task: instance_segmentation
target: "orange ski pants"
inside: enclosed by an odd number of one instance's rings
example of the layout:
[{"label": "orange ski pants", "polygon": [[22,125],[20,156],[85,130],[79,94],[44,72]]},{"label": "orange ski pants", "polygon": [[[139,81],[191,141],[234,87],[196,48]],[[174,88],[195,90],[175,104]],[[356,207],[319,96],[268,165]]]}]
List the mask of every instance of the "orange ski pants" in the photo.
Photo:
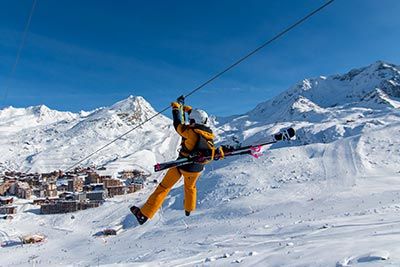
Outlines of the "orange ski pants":
[{"label": "orange ski pants", "polygon": [[144,205],[141,209],[142,214],[151,219],[157,211],[161,206],[172,187],[178,182],[182,175],[184,176],[184,209],[187,211],[191,211],[195,210],[196,206],[196,197],[197,193],[196,186],[196,182],[201,173],[202,172],[190,172],[184,171],[176,167],[169,169],[161,182],[156,189],[150,196]]}]

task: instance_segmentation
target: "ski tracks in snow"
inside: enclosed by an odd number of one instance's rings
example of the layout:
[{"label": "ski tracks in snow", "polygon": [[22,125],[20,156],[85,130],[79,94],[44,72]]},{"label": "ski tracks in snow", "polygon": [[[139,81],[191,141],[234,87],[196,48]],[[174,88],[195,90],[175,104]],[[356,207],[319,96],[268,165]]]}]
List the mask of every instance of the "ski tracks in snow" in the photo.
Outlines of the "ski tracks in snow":
[{"label": "ski tracks in snow", "polygon": [[378,261],[388,260],[389,258],[390,253],[389,252],[384,250],[379,250],[381,251],[375,251],[365,254],[359,256],[355,256],[349,257],[341,261],[337,262],[336,267],[344,267],[353,266],[354,264],[363,263],[367,263],[374,264]]},{"label": "ski tracks in snow", "polygon": [[322,158],[322,163],[325,175],[325,178],[327,182],[328,190],[339,187],[346,188],[355,185],[356,181],[356,178],[360,173],[359,169],[360,161],[355,153],[354,146],[357,138],[346,138],[333,143],[327,144],[324,150]]}]

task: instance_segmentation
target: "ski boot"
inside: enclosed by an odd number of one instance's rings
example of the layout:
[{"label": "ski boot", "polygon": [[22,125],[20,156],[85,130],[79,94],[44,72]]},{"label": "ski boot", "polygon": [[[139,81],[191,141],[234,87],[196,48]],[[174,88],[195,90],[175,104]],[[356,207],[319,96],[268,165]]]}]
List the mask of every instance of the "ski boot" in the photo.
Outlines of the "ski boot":
[{"label": "ski boot", "polygon": [[190,216],[190,213],[192,212],[188,211],[185,210],[185,214],[186,216]]},{"label": "ski boot", "polygon": [[144,224],[148,219],[145,215],[143,215],[138,207],[134,206],[133,205],[130,209],[130,210],[132,213],[136,218],[140,225]]}]

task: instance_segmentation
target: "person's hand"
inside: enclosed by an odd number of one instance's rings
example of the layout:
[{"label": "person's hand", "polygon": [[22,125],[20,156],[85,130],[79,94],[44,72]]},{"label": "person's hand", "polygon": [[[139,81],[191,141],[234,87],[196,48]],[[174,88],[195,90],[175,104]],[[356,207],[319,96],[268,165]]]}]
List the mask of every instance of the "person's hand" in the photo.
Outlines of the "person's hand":
[{"label": "person's hand", "polygon": [[234,151],[234,147],[230,145],[221,145],[221,149],[222,149],[224,153],[226,153]]},{"label": "person's hand", "polygon": [[187,113],[190,113],[192,111],[192,107],[190,106],[185,106],[187,105],[183,106],[183,111]]},{"label": "person's hand", "polygon": [[182,95],[181,96],[177,98],[177,102],[181,105],[184,105],[185,97],[186,96]]}]

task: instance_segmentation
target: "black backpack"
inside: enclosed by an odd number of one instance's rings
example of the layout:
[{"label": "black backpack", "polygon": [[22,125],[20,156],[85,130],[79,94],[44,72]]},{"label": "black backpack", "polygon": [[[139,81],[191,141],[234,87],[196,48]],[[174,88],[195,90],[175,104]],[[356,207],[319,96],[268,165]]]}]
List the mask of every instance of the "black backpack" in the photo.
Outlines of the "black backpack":
[{"label": "black backpack", "polygon": [[200,131],[197,131],[201,129],[194,129],[194,133],[195,131],[197,133],[199,138],[194,148],[191,152],[191,155],[195,157],[209,157],[212,159],[201,162],[205,164],[213,160],[215,153],[216,149],[215,147],[213,138],[209,138],[205,137]]}]

